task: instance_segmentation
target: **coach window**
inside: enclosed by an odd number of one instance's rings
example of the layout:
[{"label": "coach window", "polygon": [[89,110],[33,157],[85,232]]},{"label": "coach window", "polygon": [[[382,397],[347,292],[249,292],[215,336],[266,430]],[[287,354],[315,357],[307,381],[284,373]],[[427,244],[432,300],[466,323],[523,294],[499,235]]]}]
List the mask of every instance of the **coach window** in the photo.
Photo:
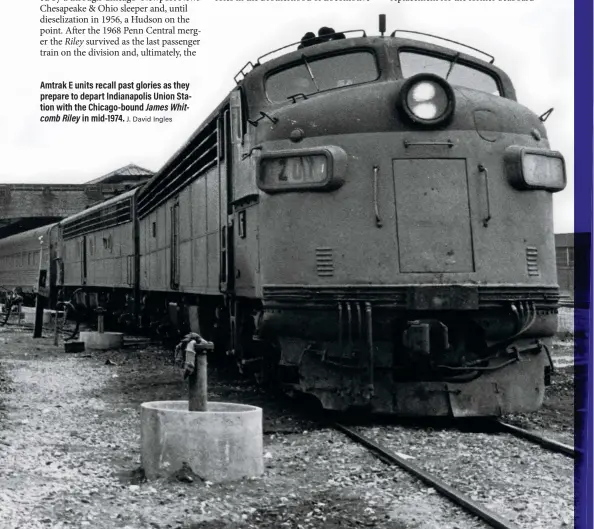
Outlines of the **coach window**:
[{"label": "coach window", "polygon": [[403,77],[408,78],[421,73],[431,73],[443,78],[453,85],[469,88],[499,96],[501,95],[496,79],[488,73],[473,67],[458,62],[454,59],[451,60],[417,52],[407,51],[401,51],[399,54],[400,63]]},{"label": "coach window", "polygon": [[309,58],[303,55],[302,61],[293,66],[271,74],[266,81],[266,93],[271,102],[283,102],[290,98],[299,94],[307,95],[352,85],[356,85],[377,80],[379,76],[379,71],[375,57],[370,51],[357,51],[344,54],[324,57],[319,59]]}]

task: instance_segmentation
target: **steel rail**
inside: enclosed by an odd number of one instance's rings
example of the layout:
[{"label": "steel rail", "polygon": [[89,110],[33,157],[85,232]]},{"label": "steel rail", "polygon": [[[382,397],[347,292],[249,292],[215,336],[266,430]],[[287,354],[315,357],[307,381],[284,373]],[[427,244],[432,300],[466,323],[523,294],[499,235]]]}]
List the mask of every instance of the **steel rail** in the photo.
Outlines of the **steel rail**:
[{"label": "steel rail", "polygon": [[518,526],[491,511],[449,485],[439,478],[411,463],[387,449],[379,445],[348,427],[338,423],[334,423],[334,428],[343,433],[358,443],[364,446],[372,452],[378,458],[387,463],[397,465],[432,487],[452,501],[459,505],[472,514],[482,519],[492,527],[496,529],[519,529]]},{"label": "steel rail", "polygon": [[520,438],[526,439],[540,445],[545,448],[554,452],[561,453],[575,459],[577,451],[569,445],[539,435],[524,429],[497,419],[494,420],[499,429]]}]

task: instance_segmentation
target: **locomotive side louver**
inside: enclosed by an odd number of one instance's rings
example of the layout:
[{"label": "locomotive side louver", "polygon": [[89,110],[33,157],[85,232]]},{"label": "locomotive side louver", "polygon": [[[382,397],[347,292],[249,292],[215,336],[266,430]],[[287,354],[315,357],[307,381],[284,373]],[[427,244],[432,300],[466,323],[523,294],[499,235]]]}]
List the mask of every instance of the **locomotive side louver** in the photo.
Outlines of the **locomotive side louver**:
[{"label": "locomotive side louver", "polygon": [[538,261],[538,249],[532,246],[528,246],[526,249],[526,255],[527,271],[529,276],[536,276],[540,275]]},{"label": "locomotive side louver", "polygon": [[67,221],[63,223],[63,238],[66,240],[76,237],[82,236],[86,234],[116,226],[120,224],[132,221],[132,198],[127,199],[108,205],[99,209],[95,209],[84,215],[79,216],[71,221]]},{"label": "locomotive side louver", "polygon": [[334,275],[333,249],[326,247],[320,247],[316,249],[316,263],[317,275],[320,277],[330,277]]}]

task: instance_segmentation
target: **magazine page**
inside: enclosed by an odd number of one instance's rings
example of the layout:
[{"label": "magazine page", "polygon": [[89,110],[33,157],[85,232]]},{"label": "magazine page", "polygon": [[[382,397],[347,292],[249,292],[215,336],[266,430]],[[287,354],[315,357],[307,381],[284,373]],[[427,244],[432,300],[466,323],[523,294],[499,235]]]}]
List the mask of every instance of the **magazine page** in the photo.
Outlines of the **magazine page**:
[{"label": "magazine page", "polygon": [[483,523],[494,527],[557,528],[574,527],[574,464],[583,446],[586,405],[574,407],[574,375],[587,364],[574,361],[574,342],[589,316],[575,295],[574,167],[574,95],[574,4],[555,0],[32,0],[4,2],[0,39],[0,528],[325,528],[348,527],[469,529]]}]

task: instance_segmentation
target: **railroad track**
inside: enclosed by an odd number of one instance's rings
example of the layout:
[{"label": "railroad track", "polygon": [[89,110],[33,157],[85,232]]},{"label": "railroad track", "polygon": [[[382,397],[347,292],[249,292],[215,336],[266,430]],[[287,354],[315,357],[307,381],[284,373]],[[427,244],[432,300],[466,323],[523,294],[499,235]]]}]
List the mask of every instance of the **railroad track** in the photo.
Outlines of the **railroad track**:
[{"label": "railroad track", "polygon": [[545,448],[551,451],[562,454],[575,459],[578,452],[571,446],[537,434],[500,420],[494,420],[496,426],[503,432],[509,433],[517,437],[528,440]]},{"label": "railroad track", "polygon": [[[434,489],[471,514],[478,517],[492,527],[496,529],[521,529],[518,525],[494,512],[455,488],[436,475],[409,461],[409,457],[400,455],[387,447],[362,434],[353,428],[340,423],[334,423],[333,427],[344,434],[357,443],[365,447],[375,456],[387,464],[396,465]],[[572,458],[576,458],[576,452],[572,447],[538,435],[523,429],[498,420],[491,421],[491,427],[501,432],[505,432],[537,444],[546,449]]]}]

